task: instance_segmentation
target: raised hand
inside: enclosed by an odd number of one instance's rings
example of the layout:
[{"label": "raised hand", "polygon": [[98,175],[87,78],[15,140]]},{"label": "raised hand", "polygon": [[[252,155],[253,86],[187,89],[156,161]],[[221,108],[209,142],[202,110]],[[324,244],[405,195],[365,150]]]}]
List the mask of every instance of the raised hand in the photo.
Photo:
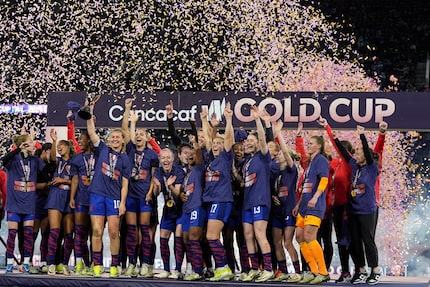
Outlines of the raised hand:
[{"label": "raised hand", "polygon": [[251,108],[251,115],[252,115],[254,119],[256,119],[260,118],[260,113],[258,107],[256,105],[252,105]]},{"label": "raised hand", "polygon": [[365,129],[364,128],[363,126],[357,125],[357,131],[359,134],[363,134]]},{"label": "raised hand", "polygon": [[202,121],[205,120],[207,120],[208,115],[208,111],[206,107],[202,107],[202,109],[200,113],[200,117]]},{"label": "raised hand", "polygon": [[55,129],[51,129],[50,132],[50,136],[53,141],[57,141],[57,133]]},{"label": "raised hand", "polygon": [[317,123],[323,127],[326,127],[328,124],[326,119],[321,116],[320,116],[318,120],[317,119]]},{"label": "raised hand", "polygon": [[388,126],[388,125],[385,121],[381,121],[379,124],[379,129],[381,133],[383,133],[387,130]]},{"label": "raised hand", "polygon": [[228,116],[228,118],[232,118],[233,114],[233,111],[231,110],[231,106],[230,102],[227,102],[226,106],[224,110],[224,115],[227,119]]},{"label": "raised hand", "polygon": [[260,117],[261,117],[262,120],[266,122],[270,122],[271,116],[267,111],[265,108],[261,113]]},{"label": "raised hand", "polygon": [[218,127],[220,123],[220,122],[217,118],[215,113],[212,113],[210,120],[211,126],[214,127]]},{"label": "raised hand", "polygon": [[131,98],[127,98],[125,101],[125,108],[127,109],[131,109],[133,101],[133,99]]},{"label": "raised hand", "polygon": [[301,136],[303,128],[303,123],[301,122],[298,123],[297,131],[297,135]]},{"label": "raised hand", "polygon": [[165,106],[167,116],[169,119],[173,118],[173,102],[174,101],[170,100],[168,105],[166,105],[166,108]]},{"label": "raised hand", "polygon": [[191,144],[192,142],[193,146],[195,144],[197,144],[195,135],[191,134],[190,135],[189,133],[188,138]]},{"label": "raised hand", "polygon": [[274,127],[275,135],[280,135],[281,131],[283,127],[283,121],[281,120],[277,120],[279,121],[276,121],[273,127]]}]

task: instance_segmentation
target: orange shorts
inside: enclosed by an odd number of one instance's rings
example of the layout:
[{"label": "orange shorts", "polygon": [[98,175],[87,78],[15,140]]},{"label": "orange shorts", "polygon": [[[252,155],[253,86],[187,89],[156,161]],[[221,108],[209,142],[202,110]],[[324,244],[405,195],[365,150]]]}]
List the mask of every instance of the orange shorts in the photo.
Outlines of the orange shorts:
[{"label": "orange shorts", "polygon": [[299,227],[304,228],[305,225],[311,225],[315,226],[320,227],[321,223],[321,218],[311,215],[307,215],[304,217],[300,215],[302,214],[298,214],[296,220],[296,227]]}]

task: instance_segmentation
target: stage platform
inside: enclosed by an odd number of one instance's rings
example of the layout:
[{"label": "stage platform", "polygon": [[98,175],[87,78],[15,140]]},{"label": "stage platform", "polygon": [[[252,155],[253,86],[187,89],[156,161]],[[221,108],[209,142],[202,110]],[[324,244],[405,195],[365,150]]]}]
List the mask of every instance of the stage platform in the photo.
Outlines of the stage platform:
[{"label": "stage platform", "polygon": [[[278,286],[282,287],[289,286],[314,286],[316,285],[285,283],[287,282],[270,282],[262,283],[231,281],[218,282],[202,281],[194,281],[190,282],[179,280],[168,280],[140,278],[130,278],[122,276],[118,278],[110,278],[108,273],[103,274],[101,278],[95,278],[83,276],[70,276],[58,275],[54,276],[42,275],[24,275],[18,272],[11,274],[5,274],[4,270],[0,270],[0,287],[60,287],[64,286],[71,287],[80,287],[84,286],[93,287],[174,287],[198,286],[213,287],[238,287],[242,286],[251,287],[262,287],[269,286],[274,287]],[[429,278],[407,277],[393,277],[385,276],[377,286],[400,287],[429,287]],[[330,286],[353,286],[350,284],[335,284],[334,277],[331,281],[319,285]],[[360,286],[366,286],[365,283]]]}]

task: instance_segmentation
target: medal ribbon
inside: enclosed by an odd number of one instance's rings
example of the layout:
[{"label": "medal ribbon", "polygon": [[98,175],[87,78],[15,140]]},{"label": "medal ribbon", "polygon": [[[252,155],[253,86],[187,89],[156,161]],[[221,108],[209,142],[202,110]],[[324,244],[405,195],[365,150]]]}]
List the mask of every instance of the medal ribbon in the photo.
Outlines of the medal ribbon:
[{"label": "medal ribbon", "polygon": [[304,184],[305,184],[307,180],[309,175],[310,169],[312,162],[312,160],[307,164],[304,177],[301,183],[301,190],[303,191]]},{"label": "medal ribbon", "polygon": [[58,162],[57,172],[59,177],[61,177],[61,175],[68,163],[69,162],[62,160],[64,159],[60,159],[59,164]]},{"label": "medal ribbon", "polygon": [[144,155],[143,151],[142,154],[135,153],[134,156],[134,166],[135,174],[132,175],[139,175],[140,168],[141,168],[144,156]]},{"label": "medal ribbon", "polygon": [[115,175],[115,168],[118,158],[118,156],[110,152],[109,155],[109,165],[111,173],[111,178],[114,179]]},{"label": "medal ribbon", "polygon": [[357,182],[359,178],[361,175],[361,168],[362,167],[358,168],[354,176],[354,177],[353,181],[352,186],[354,190],[357,186]]},{"label": "medal ribbon", "polygon": [[[173,197],[171,191],[168,187],[167,181],[167,177],[165,176],[163,176],[164,183],[166,190],[168,201],[172,201],[173,204],[174,202]],[[166,203],[167,205],[167,202]]]},{"label": "medal ribbon", "polygon": [[86,157],[84,155],[83,160],[84,161],[86,174],[87,178],[91,178],[92,173],[94,170],[95,161],[92,153],[89,159],[84,158]]},{"label": "medal ribbon", "polygon": [[30,162],[29,160],[27,164],[24,164],[24,162],[21,156],[20,159],[20,164],[22,168],[24,175],[24,179],[26,183],[29,182],[30,176]]}]

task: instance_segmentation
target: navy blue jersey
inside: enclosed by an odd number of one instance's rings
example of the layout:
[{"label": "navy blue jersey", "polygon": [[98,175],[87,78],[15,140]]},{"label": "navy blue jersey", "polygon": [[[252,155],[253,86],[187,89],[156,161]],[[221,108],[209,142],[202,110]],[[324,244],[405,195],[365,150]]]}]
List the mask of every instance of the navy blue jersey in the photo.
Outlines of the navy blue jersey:
[{"label": "navy blue jersey", "polygon": [[126,146],[126,151],[132,165],[132,169],[129,186],[129,191],[128,196],[135,198],[145,198],[150,186],[150,184],[152,177],[152,173],[151,175],[152,168],[156,168],[159,166],[159,162],[158,155],[152,149],[146,148],[142,151],[137,151],[135,145],[130,141]]},{"label": "navy blue jersey", "polygon": [[289,215],[291,215],[294,208],[297,202],[296,192],[296,187],[298,176],[298,171],[295,163],[291,168],[287,166],[284,170],[280,170],[278,174],[275,179],[274,187],[275,191],[275,195],[279,198],[281,205],[279,206],[272,206],[273,211],[273,215],[280,218],[284,218]]},{"label": "navy blue jersey", "polygon": [[370,214],[375,212],[377,208],[375,186],[377,178],[379,173],[379,169],[376,163],[374,161],[371,165],[359,166],[354,158],[351,158],[349,163],[352,169],[352,177],[351,179],[352,187],[351,191],[349,195],[349,200],[350,212],[353,214]]},{"label": "navy blue jersey", "polygon": [[75,203],[80,205],[89,206],[89,186],[94,176],[95,161],[96,161],[94,153],[85,153],[83,152],[78,154],[72,159],[71,166],[71,175],[72,177],[76,175],[78,176],[78,187],[75,200]]},{"label": "navy blue jersey", "polygon": [[183,213],[190,213],[194,210],[202,206],[202,197],[204,185],[204,176],[205,168],[204,164],[199,164],[194,166],[191,170],[185,177],[183,184],[183,192],[188,196],[187,200],[183,205]]},{"label": "navy blue jersey", "polygon": [[165,172],[162,167],[157,168],[154,173],[154,177],[160,182],[161,186],[161,190],[165,202],[163,210],[163,216],[167,216],[169,218],[178,218],[181,214],[182,208],[180,199],[173,195],[171,191],[166,186],[167,181],[170,176],[176,176],[175,183],[174,181],[173,185],[182,184],[184,180],[185,174],[183,170],[180,165],[173,165],[171,171]]},{"label": "navy blue jersey", "polygon": [[280,172],[280,168],[275,158],[271,160],[270,169],[270,181],[271,193],[274,194],[276,193],[275,188],[276,181],[278,176]]},{"label": "navy blue jersey", "polygon": [[[71,212],[69,205],[70,197],[70,190],[71,184],[64,184],[52,185],[50,189],[45,208],[59,210],[63,212]],[[57,157],[57,162],[56,169],[54,173],[53,178],[59,177],[64,179],[71,180],[71,159],[65,160],[61,157]]]},{"label": "navy blue jersey", "polygon": [[233,198],[231,182],[232,180],[231,176],[231,172],[233,161],[233,151],[231,150],[228,152],[223,150],[218,157],[214,158],[212,153],[212,158],[206,166],[205,171],[205,189],[203,193],[203,202],[233,202]]},{"label": "navy blue jersey", "polygon": [[316,204],[314,208],[308,208],[308,204],[309,200],[313,197],[317,190],[320,182],[320,179],[324,177],[328,178],[329,168],[329,163],[327,159],[321,154],[317,154],[312,161],[308,163],[305,171],[302,189],[301,203],[299,209],[299,211],[302,216],[311,215],[318,217],[322,219],[324,217],[326,206],[326,197],[323,193],[318,199]]},{"label": "navy blue jersey", "polygon": [[270,172],[271,158],[270,153],[262,154],[261,151],[257,151],[252,157],[248,157],[245,161],[243,168],[243,175],[245,182],[244,196],[243,209],[248,210],[255,206],[264,206],[271,207],[270,177]]},{"label": "navy blue jersey", "polygon": [[19,152],[10,160],[5,167],[7,170],[7,188],[6,211],[21,214],[35,214],[36,200],[36,186],[38,173],[42,171],[45,165],[45,164],[39,157],[29,156],[24,159]]},{"label": "navy blue jersey", "polygon": [[96,147],[94,152],[96,159],[94,178],[93,179],[90,186],[90,192],[110,198],[119,200],[121,196],[122,177],[129,179],[131,172],[131,164],[127,155],[123,153],[119,153],[110,148],[104,143],[100,142],[98,147]]}]

